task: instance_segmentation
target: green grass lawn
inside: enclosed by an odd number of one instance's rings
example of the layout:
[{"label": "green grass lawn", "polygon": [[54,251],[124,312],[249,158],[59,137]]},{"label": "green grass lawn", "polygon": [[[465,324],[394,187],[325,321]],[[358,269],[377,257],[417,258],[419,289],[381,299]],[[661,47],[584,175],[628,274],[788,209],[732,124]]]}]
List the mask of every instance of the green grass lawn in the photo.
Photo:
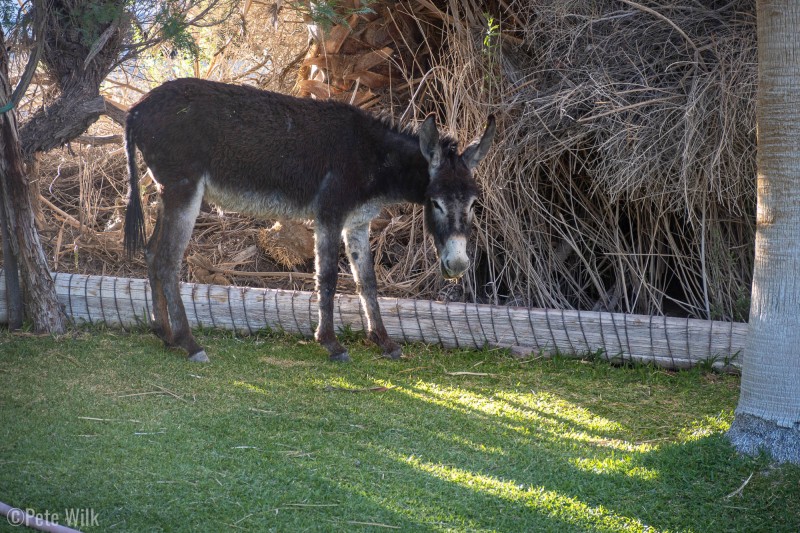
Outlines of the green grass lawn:
[{"label": "green grass lawn", "polygon": [[[560,359],[519,362],[498,351],[444,351],[422,346],[406,346],[407,360],[391,361],[376,358],[377,351],[356,340],[349,342],[353,364],[332,364],[317,345],[277,335],[238,339],[220,334],[200,334],[213,362],[209,365],[191,364],[146,333],[82,332],[61,339],[1,334],[0,339],[0,501],[40,513],[63,514],[69,509],[95,513],[96,525],[82,523],[86,531],[392,531],[686,531],[709,532],[800,531],[800,469],[737,456],[724,438],[738,396],[739,378],[693,371],[675,373],[644,367],[616,368],[604,363]],[[19,531],[0,520],[0,531]]]}]

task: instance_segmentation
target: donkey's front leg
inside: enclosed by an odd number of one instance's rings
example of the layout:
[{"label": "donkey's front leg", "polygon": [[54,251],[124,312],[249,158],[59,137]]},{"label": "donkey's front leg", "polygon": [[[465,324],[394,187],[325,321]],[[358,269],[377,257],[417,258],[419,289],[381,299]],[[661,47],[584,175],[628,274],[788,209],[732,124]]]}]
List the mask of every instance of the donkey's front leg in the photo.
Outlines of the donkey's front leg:
[{"label": "donkey's front leg", "polygon": [[323,224],[318,222],[315,233],[316,285],[319,302],[319,322],[315,337],[318,342],[328,350],[330,359],[334,361],[346,362],[350,360],[348,352],[339,342],[335,335],[333,323],[333,306],[338,274],[338,256],[341,239],[341,226]]},{"label": "donkey's front leg", "polygon": [[351,270],[357,284],[357,289],[366,311],[368,322],[368,338],[381,348],[384,356],[394,359],[400,358],[402,354],[402,348],[389,338],[382,320],[377,299],[377,283],[369,240],[369,223],[355,227],[345,228],[344,235],[347,254],[351,265]]}]

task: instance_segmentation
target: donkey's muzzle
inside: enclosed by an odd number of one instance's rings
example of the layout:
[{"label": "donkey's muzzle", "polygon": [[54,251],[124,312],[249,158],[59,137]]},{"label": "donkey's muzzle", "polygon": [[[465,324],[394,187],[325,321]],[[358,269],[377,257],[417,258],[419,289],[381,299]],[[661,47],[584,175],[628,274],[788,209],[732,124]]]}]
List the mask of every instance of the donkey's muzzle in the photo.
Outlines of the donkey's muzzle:
[{"label": "donkey's muzzle", "polygon": [[448,268],[443,264],[441,264],[441,270],[442,276],[446,279],[452,280],[456,280],[460,278],[466,271],[469,265],[468,263],[462,268],[456,269]]},{"label": "donkey's muzzle", "polygon": [[440,264],[443,277],[450,279],[456,279],[462,276],[469,267],[470,261],[466,249],[467,240],[465,236],[455,236],[447,240],[443,249],[440,255]]}]

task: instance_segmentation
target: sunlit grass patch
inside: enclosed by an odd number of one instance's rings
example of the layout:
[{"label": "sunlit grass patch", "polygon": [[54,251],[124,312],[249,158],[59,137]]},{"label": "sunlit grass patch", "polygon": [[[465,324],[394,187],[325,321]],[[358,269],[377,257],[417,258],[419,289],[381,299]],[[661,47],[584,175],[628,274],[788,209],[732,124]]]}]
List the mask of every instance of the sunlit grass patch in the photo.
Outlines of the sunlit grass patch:
[{"label": "sunlit grass patch", "polygon": [[417,399],[466,414],[474,413],[486,417],[491,423],[526,435],[534,431],[543,437],[548,436],[553,440],[564,441],[568,439],[589,444],[629,451],[645,451],[651,448],[646,444],[632,444],[616,438],[610,438],[606,436],[618,433],[622,428],[620,424],[606,418],[597,416],[578,406],[552,394],[531,392],[525,393],[502,391],[488,395],[479,394],[459,387],[445,386],[430,382],[417,381],[412,385],[398,388],[399,391]]},{"label": "sunlit grass patch", "polygon": [[251,392],[268,396],[270,395],[269,391],[265,390],[264,388],[244,381],[237,380],[233,382],[233,386],[242,388]]},{"label": "sunlit grass patch", "polygon": [[733,410],[728,410],[719,413],[713,416],[706,416],[701,419],[694,420],[689,427],[682,428],[680,437],[683,442],[687,442],[696,441],[713,435],[722,433],[728,430],[733,420],[734,415]]},{"label": "sunlit grass patch", "polygon": [[512,480],[498,479],[492,476],[473,472],[447,465],[429,463],[415,456],[397,459],[421,471],[474,491],[483,493],[517,503],[542,514],[557,519],[567,525],[604,531],[636,532],[657,530],[647,527],[636,519],[619,515],[600,506],[593,507],[579,500],[541,486],[532,486]]},{"label": "sunlit grass patch", "polygon": [[449,442],[452,446],[475,452],[482,454],[490,454],[502,456],[508,455],[508,453],[503,447],[476,441],[463,435],[455,434],[447,429],[437,433],[435,436],[445,443]]},{"label": "sunlit grass patch", "polygon": [[571,464],[580,469],[595,474],[620,474],[634,478],[650,481],[654,480],[658,478],[658,473],[655,469],[646,468],[634,463],[631,456],[627,455],[617,456],[613,456],[585,458],[575,458],[570,460]]}]

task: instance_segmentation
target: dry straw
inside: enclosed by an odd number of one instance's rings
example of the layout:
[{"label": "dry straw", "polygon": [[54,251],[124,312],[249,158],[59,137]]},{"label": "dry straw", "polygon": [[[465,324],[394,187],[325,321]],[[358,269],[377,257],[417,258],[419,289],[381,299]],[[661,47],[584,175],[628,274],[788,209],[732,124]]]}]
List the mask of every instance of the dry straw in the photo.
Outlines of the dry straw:
[{"label": "dry straw", "polygon": [[[752,2],[580,2],[533,1],[512,3],[489,23],[479,2],[451,3],[453,17],[439,61],[446,68],[432,69],[436,94],[454,131],[475,132],[490,111],[502,117],[501,135],[490,158],[480,171],[484,194],[476,251],[480,266],[470,278],[473,297],[499,303],[512,302],[529,306],[606,310],[742,320],[746,318],[754,234],[755,118],[755,21]],[[482,21],[485,30],[479,34],[474,21]]]},{"label": "dry straw", "polygon": [[[729,320],[746,320],[754,238],[755,182],[755,22],[753,2],[680,2],[667,5],[648,1],[425,2],[395,2],[393,10],[378,12],[397,51],[410,44],[416,49],[416,60],[401,52],[388,57],[391,68],[375,67],[388,82],[367,87],[356,79],[338,97],[364,101],[400,123],[413,123],[436,110],[442,128],[465,143],[481,130],[490,111],[498,117],[500,126],[494,149],[477,173],[483,192],[472,251],[477,267],[459,284],[448,283],[438,277],[433,248],[425,236],[420,209],[395,207],[384,210],[372,226],[377,275],[384,295],[554,308],[672,315]],[[63,271],[143,277],[142,259],[131,264],[122,260],[117,222],[126,190],[123,153],[116,147],[75,147],[76,157],[64,152],[47,155],[40,164],[43,194],[59,211],[45,206],[45,243]],[[290,272],[257,241],[273,224],[205,209],[197,223],[184,280],[232,283],[298,289],[313,288],[313,262],[292,259]],[[301,38],[267,70],[242,69],[237,57],[250,58],[269,31],[290,31],[293,14],[276,30],[253,23],[268,15],[255,8],[248,15],[248,33],[229,42],[208,75],[213,78],[286,89],[287,72],[303,71],[305,44]],[[339,42],[340,49],[363,54],[365,36],[380,32],[359,32],[360,46]],[[119,133],[104,123],[93,134]],[[118,88],[133,84],[131,80],[118,80]],[[151,185],[145,200],[155,199]],[[343,275],[343,289],[353,283]],[[343,259],[341,273],[350,271]]]}]

